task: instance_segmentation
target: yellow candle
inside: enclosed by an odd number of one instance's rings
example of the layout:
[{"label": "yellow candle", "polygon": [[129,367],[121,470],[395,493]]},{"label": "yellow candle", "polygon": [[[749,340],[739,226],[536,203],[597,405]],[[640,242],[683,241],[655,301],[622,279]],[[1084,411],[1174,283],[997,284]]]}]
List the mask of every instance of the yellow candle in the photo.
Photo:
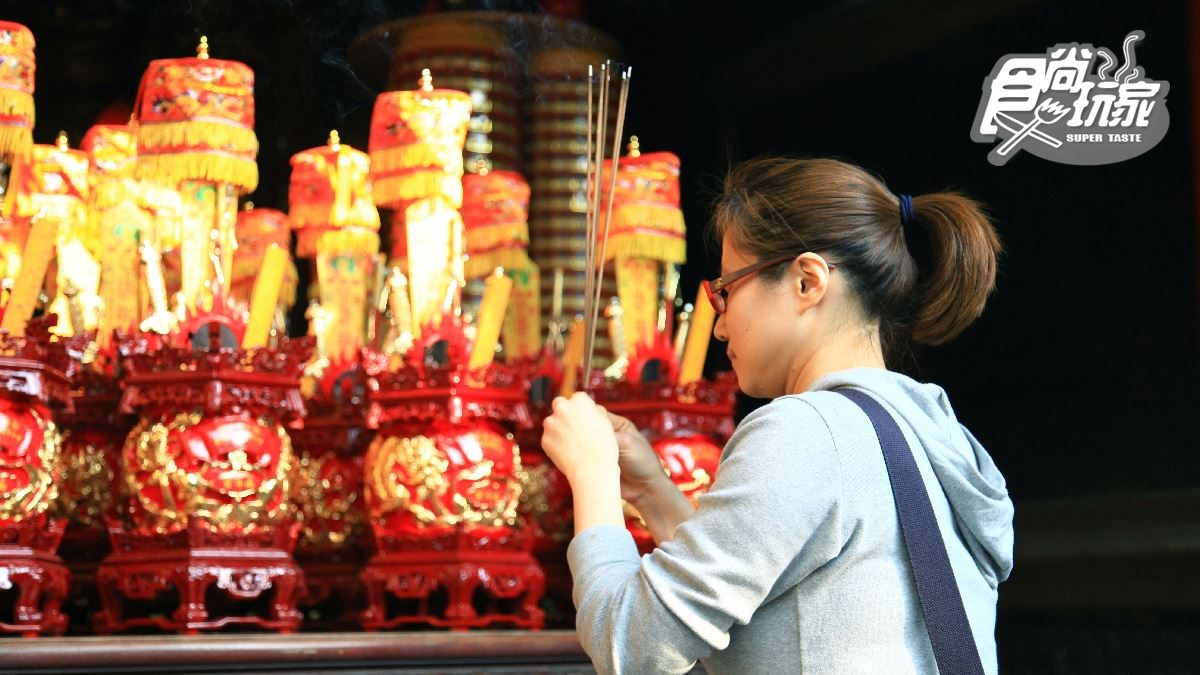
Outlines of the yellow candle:
[{"label": "yellow candle", "polygon": [[414,320],[413,332],[420,334],[430,324],[436,327],[440,325],[443,300],[448,281],[460,280],[450,263],[450,252],[452,248],[452,233],[461,227],[461,217],[451,204],[441,197],[433,197],[418,200],[406,208],[405,227],[408,249],[408,282],[410,290],[410,299]]},{"label": "yellow candle", "polygon": [[48,218],[37,218],[33,224],[25,245],[20,270],[8,300],[0,327],[8,331],[10,335],[21,336],[25,335],[26,324],[32,316],[50,262],[54,254],[54,248],[58,227],[58,221]]},{"label": "yellow candle", "polygon": [[505,273],[514,281],[508,311],[506,311],[502,333],[506,358],[510,360],[537,356],[541,349],[539,277],[539,271],[536,265],[530,263],[528,267],[510,269]]},{"label": "yellow candle", "polygon": [[488,365],[492,362],[514,281],[505,275],[502,268],[496,268],[495,272],[487,278],[478,316],[476,338],[469,361],[469,369],[477,369]]},{"label": "yellow candle", "polygon": [[277,306],[288,259],[288,251],[277,244],[271,244],[265,253],[253,290],[249,319],[242,341],[242,348],[260,347],[265,345],[269,334],[271,323]]},{"label": "yellow candle", "polygon": [[575,392],[578,373],[584,359],[584,322],[582,317],[577,316],[572,324],[563,357],[563,376],[560,391],[560,396],[569,397]]},{"label": "yellow candle", "polygon": [[678,379],[678,384],[687,384],[700,379],[705,361],[715,318],[715,312],[708,300],[707,296],[701,286],[694,304],[695,309],[692,314]]}]

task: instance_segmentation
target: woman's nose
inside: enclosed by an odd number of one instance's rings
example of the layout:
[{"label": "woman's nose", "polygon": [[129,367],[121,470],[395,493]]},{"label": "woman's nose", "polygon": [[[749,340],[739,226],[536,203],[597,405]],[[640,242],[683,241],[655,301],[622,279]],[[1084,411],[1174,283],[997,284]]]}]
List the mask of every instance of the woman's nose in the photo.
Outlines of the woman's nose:
[{"label": "woman's nose", "polygon": [[716,318],[713,329],[713,336],[719,341],[724,342],[728,342],[728,334],[726,328],[724,314],[720,314]]}]

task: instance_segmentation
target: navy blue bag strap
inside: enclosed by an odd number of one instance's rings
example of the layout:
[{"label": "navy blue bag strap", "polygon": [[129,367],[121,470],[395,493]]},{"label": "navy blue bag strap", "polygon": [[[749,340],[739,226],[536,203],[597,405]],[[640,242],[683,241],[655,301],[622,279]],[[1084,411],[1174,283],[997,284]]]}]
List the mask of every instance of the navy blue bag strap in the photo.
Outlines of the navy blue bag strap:
[{"label": "navy blue bag strap", "polygon": [[939,672],[943,675],[971,674],[982,675],[984,671],[929,497],[910,448],[895,420],[878,401],[860,390],[838,389],[838,393],[852,401],[867,414],[877,434],[883,453],[896,506],[906,550],[914,575],[919,601],[928,630]]}]

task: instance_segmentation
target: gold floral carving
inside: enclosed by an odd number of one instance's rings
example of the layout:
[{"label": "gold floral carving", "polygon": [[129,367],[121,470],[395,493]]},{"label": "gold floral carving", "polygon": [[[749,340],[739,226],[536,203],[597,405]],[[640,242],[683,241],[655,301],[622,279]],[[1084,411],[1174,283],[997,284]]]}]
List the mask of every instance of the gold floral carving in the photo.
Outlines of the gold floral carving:
[{"label": "gold floral carving", "polygon": [[63,509],[71,519],[87,527],[100,527],[104,525],[102,518],[111,505],[114,474],[105,458],[104,449],[94,444],[88,443],[74,452],[64,454],[64,478],[69,488],[61,492]]},{"label": "gold floral carving", "polygon": [[[292,492],[293,500],[298,506],[298,516],[302,523],[301,539],[314,545],[343,546],[349,537],[364,524],[362,516],[355,507],[360,498],[357,490],[336,489],[327,478],[321,478],[329,457],[304,454],[299,458]],[[340,523],[342,527],[332,528],[330,523]]]},{"label": "gold floral carving", "polygon": [[549,467],[546,463],[536,466],[523,466],[515,472],[522,490],[520,501],[521,511],[530,515],[536,521],[540,521],[549,512],[549,503],[547,493]]}]

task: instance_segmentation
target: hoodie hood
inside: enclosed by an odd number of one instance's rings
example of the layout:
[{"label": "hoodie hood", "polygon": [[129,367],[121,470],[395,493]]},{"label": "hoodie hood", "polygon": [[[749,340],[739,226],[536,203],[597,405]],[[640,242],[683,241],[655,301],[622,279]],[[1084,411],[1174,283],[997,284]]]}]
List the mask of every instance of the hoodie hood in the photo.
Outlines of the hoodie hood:
[{"label": "hoodie hood", "polygon": [[1007,492],[1005,480],[987,452],[971,433],[958,422],[945,391],[937,385],[920,383],[902,374],[877,368],[856,368],[827,374],[812,384],[811,391],[830,390],[842,387],[854,387],[872,394],[911,427],[925,448],[928,458],[955,515],[957,526],[977,563],[993,585],[1008,578],[1013,566],[1013,505]]}]

